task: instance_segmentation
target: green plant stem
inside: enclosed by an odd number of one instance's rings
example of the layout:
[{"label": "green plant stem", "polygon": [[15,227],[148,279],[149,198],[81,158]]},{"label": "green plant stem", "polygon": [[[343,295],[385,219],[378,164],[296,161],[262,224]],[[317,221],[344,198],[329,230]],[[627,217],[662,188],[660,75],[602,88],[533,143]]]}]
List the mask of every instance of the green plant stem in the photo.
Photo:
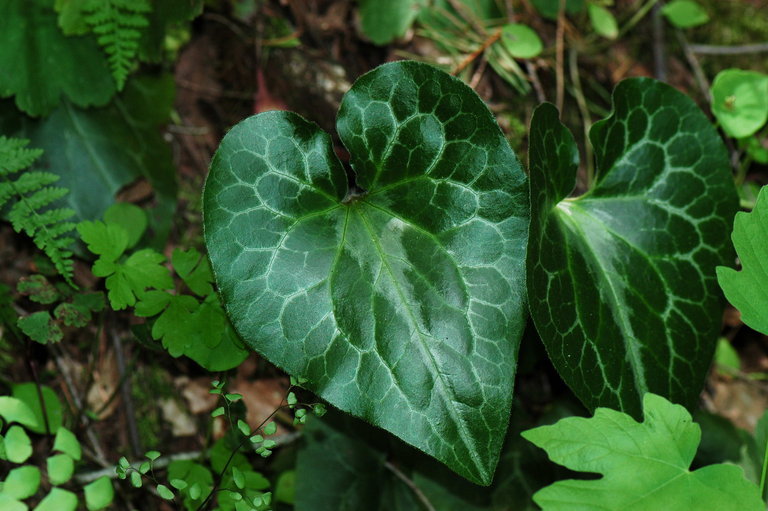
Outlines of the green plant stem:
[{"label": "green plant stem", "polygon": [[[217,476],[216,480],[212,489],[197,509],[196,511],[203,511],[207,507],[213,496],[219,489],[224,476],[228,468],[236,453],[240,451],[250,440],[251,435],[246,435],[232,451],[221,471]],[[259,431],[281,410],[286,407],[290,407],[290,405],[286,404],[278,407],[253,430],[252,434]],[[294,387],[290,387],[282,401],[286,401],[289,394]],[[233,431],[240,431],[237,429],[233,429]]]},{"label": "green plant stem", "polygon": [[761,498],[764,498],[764,493],[766,480],[766,476],[768,471],[768,442],[764,449],[764,457],[762,469],[761,473],[760,486],[760,494]]},{"label": "green plant stem", "polygon": [[27,354],[25,360],[35,385],[37,396],[40,403],[42,416],[45,428],[46,435],[50,437],[51,433],[50,424],[44,397],[42,392],[42,388],[39,379],[37,370],[35,364],[31,358],[31,341],[27,340]]},{"label": "green plant stem", "polygon": [[434,507],[418,486],[397,467],[388,461],[384,461],[384,467],[388,469],[412,491],[423,507],[427,511],[436,511]]}]

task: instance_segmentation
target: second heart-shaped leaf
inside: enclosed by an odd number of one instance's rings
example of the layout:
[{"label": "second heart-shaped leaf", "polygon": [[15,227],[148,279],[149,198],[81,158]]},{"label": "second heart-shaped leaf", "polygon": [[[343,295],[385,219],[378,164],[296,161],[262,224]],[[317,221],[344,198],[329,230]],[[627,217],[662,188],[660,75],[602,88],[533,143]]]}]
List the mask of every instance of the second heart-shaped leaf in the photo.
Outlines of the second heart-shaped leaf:
[{"label": "second heart-shaped leaf", "polygon": [[599,406],[616,408],[640,417],[642,396],[649,391],[690,407],[695,402],[710,365],[720,324],[722,308],[715,277],[715,265],[727,264],[732,252],[727,236],[738,204],[724,144],[707,118],[691,99],[666,84],[648,79],[630,79],[619,84],[613,94],[614,111],[610,117],[594,125],[590,135],[599,175],[591,189],[578,198],[567,198],[574,189],[579,155],[572,134],[559,122],[556,108],[548,103],[536,109],[531,123],[530,164],[532,207],[527,286],[531,314],[555,367],[577,396],[591,409]]},{"label": "second heart-shaped leaf", "polygon": [[527,183],[518,161],[481,98],[460,81],[428,65],[400,61],[383,66],[361,77],[344,98],[337,121],[339,135],[350,153],[357,186],[348,190],[346,172],[334,153],[330,137],[313,124],[292,113],[271,112],[248,118],[229,131],[213,159],[204,194],[205,234],[214,273],[230,317],[245,342],[293,375],[309,379],[307,386],[334,405],[387,430],[443,462],[470,480],[490,484],[509,419],[517,350],[525,321],[524,264],[528,223]]}]

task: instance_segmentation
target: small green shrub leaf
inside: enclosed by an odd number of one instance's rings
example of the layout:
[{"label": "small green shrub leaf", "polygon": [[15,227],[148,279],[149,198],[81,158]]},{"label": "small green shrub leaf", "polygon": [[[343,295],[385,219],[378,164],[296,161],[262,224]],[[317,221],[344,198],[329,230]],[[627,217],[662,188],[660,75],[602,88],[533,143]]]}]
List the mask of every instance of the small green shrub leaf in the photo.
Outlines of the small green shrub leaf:
[{"label": "small green shrub leaf", "polygon": [[36,274],[28,277],[22,277],[17,285],[17,290],[21,295],[28,296],[32,301],[43,304],[50,304],[60,299],[60,293],[48,280],[45,276]]},{"label": "small green shrub leaf", "polygon": [[53,321],[49,311],[39,311],[19,318],[17,322],[19,329],[31,339],[42,344],[56,343],[62,340],[63,334],[59,325]]},{"label": "small green shrub leaf", "polygon": [[613,15],[609,10],[602,6],[591,2],[588,6],[588,12],[591,24],[595,31],[598,34],[609,39],[615,39],[618,35],[619,32],[617,22]]},{"label": "small green shrub leaf", "polygon": [[105,224],[116,224],[121,226],[125,231],[127,235],[126,248],[133,248],[139,241],[146,230],[148,223],[146,212],[141,208],[133,204],[124,202],[118,202],[108,207],[103,216]]},{"label": "small green shrub leaf", "polygon": [[101,477],[83,487],[84,491],[86,506],[89,511],[97,511],[105,508],[111,504],[114,498],[114,488],[111,481],[108,477]]},{"label": "small green shrub leaf", "polygon": [[7,396],[0,396],[0,415],[6,423],[18,423],[30,428],[38,426],[38,419],[33,411],[25,402],[18,398]]},{"label": "small green shrub leaf", "polygon": [[[36,493],[41,481],[41,475],[39,469],[35,466],[27,465],[10,470],[2,486],[2,493],[15,499],[22,500],[31,497]],[[1,504],[0,509],[5,509]]]},{"label": "small green shrub leaf", "polygon": [[77,495],[69,491],[59,488],[53,488],[40,502],[34,509],[34,511],[76,511],[78,503]]},{"label": "small green shrub leaf", "polygon": [[727,267],[717,267],[718,281],[727,298],[741,313],[742,321],[752,328],[768,335],[768,266],[766,262],[768,258],[768,186],[764,186],[759,193],[754,210],[750,213],[740,212],[736,214],[732,238],[742,266],[741,272]]},{"label": "small green shrub leaf", "polygon": [[174,494],[169,488],[162,484],[158,484],[157,487],[158,494],[164,499],[169,500],[173,500],[174,498]]},{"label": "small green shrub leaf", "polygon": [[673,0],[662,7],[661,11],[671,24],[679,28],[690,28],[704,24],[709,21],[709,17],[706,11],[702,8],[700,4],[692,0]]},{"label": "small green shrub leaf", "polygon": [[64,427],[60,427],[56,433],[54,441],[53,450],[67,454],[75,460],[80,460],[82,455],[81,445],[73,433]]},{"label": "small green shrub leaf", "polygon": [[540,38],[536,32],[528,26],[523,24],[509,24],[504,26],[502,30],[501,39],[505,47],[514,58],[532,58],[538,56],[541,52],[543,48],[543,44]]},{"label": "small green shrub leaf", "polygon": [[420,8],[426,4],[426,0],[392,0],[385,2],[378,0],[360,0],[360,13],[362,30],[374,44],[383,45],[403,36],[409,28],[419,12]]},{"label": "small green shrub leaf", "polygon": [[61,403],[55,392],[49,387],[44,385],[40,385],[40,390],[42,394],[48,420],[48,428],[45,427],[44,418],[36,384],[31,382],[12,385],[12,392],[13,397],[20,399],[30,408],[36,417],[36,421],[34,425],[27,425],[28,429],[33,432],[39,434],[44,434],[49,431],[52,434],[56,434],[62,423],[62,412]]},{"label": "small green shrub leaf", "polygon": [[530,168],[533,211],[528,256],[528,294],[532,318],[558,372],[587,407],[608,406],[639,416],[642,395],[651,391],[691,407],[695,403],[712,359],[720,327],[721,301],[715,280],[715,267],[733,259],[727,235],[738,204],[726,150],[721,138],[693,101],[672,87],[649,79],[629,79],[618,85],[613,96],[614,112],[606,119],[595,124],[589,136],[596,156],[597,178],[589,190],[580,197],[568,198],[575,186],[579,152],[572,136],[559,121],[556,108],[546,103],[536,110],[531,124]]},{"label": "small green shrub leaf", "polygon": [[64,454],[57,454],[59,455],[50,456],[46,461],[48,476],[52,485],[61,485],[70,480],[74,472],[74,461],[71,456]]},{"label": "small green shrub leaf", "polygon": [[5,455],[10,462],[19,464],[24,462],[32,455],[32,448],[31,441],[25,430],[21,426],[13,425],[8,430],[4,438]]},{"label": "small green shrub leaf", "polygon": [[730,69],[719,72],[712,85],[712,110],[724,131],[729,135],[736,138],[749,137],[763,127],[768,119],[768,75],[759,72],[736,69]]},{"label": "small green shrub leaf", "polygon": [[592,418],[566,418],[553,425],[539,427],[522,433],[525,438],[548,452],[551,460],[572,470],[602,474],[602,478],[595,480],[567,480],[557,482],[537,492],[533,499],[546,511],[570,511],[574,509],[597,509],[613,511],[664,509],[668,511],[686,511],[697,509],[756,511],[764,509],[757,486],[747,481],[741,468],[726,464],[710,465],[694,471],[688,470],[701,439],[701,430],[684,408],[649,392],[643,397],[644,422],[639,423],[626,414],[605,408],[598,408]]},{"label": "small green shrub leaf", "polygon": [[490,484],[508,421],[517,350],[525,322],[524,257],[528,218],[527,183],[518,161],[483,101],[464,83],[426,64],[398,61],[380,67],[358,79],[343,100],[337,120],[338,133],[350,153],[357,187],[347,190],[347,175],[333,151],[330,138],[315,125],[290,112],[267,112],[241,122],[225,136],[212,162],[204,194],[204,233],[213,268],[229,317],[245,342],[294,376],[307,378],[306,386],[334,405],[378,425],[432,455],[474,482]]}]

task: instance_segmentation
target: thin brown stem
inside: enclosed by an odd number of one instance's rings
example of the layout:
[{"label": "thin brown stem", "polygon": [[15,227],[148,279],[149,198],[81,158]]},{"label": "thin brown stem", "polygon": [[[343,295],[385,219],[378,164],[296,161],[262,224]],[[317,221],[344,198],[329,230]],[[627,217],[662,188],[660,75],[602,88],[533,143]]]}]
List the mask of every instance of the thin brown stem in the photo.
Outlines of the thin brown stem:
[{"label": "thin brown stem", "polygon": [[560,0],[557,23],[556,38],[556,106],[558,110],[562,112],[564,101],[564,72],[563,68],[564,64],[564,43],[565,21],[565,10],[566,0]]},{"label": "thin brown stem", "polygon": [[384,461],[384,466],[389,470],[409,488],[420,502],[426,511],[436,511],[434,507],[426,496],[416,484],[397,467],[388,461]]},{"label": "thin brown stem", "polygon": [[497,41],[501,36],[501,30],[499,29],[484,41],[479,48],[474,51],[469,55],[450,73],[455,76],[460,73],[476,59],[485,52],[485,50]]}]

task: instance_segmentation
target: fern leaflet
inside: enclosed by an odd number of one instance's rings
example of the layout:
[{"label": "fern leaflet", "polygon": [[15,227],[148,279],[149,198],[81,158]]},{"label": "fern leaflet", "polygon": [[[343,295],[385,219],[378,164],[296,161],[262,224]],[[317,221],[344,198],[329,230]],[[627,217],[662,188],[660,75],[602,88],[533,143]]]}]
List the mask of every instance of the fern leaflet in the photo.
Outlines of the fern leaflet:
[{"label": "fern leaflet", "polygon": [[68,188],[49,186],[60,179],[56,174],[39,171],[26,171],[16,178],[12,176],[33,164],[44,151],[27,147],[29,140],[0,136],[0,210],[12,198],[17,199],[8,212],[8,218],[16,232],[25,232],[51,260],[57,270],[71,286],[76,287],[72,280],[73,270],[72,253],[68,248],[75,240],[66,234],[74,229],[75,223],[66,221],[74,215],[74,211],[68,208],[46,208],[67,194]]},{"label": "fern leaflet", "polygon": [[112,74],[117,84],[118,90],[122,90],[137,54],[141,33],[140,29],[147,27],[149,23],[146,14],[152,10],[149,0],[90,0],[86,5],[86,13],[85,20],[97,37],[99,43],[107,54]]}]

